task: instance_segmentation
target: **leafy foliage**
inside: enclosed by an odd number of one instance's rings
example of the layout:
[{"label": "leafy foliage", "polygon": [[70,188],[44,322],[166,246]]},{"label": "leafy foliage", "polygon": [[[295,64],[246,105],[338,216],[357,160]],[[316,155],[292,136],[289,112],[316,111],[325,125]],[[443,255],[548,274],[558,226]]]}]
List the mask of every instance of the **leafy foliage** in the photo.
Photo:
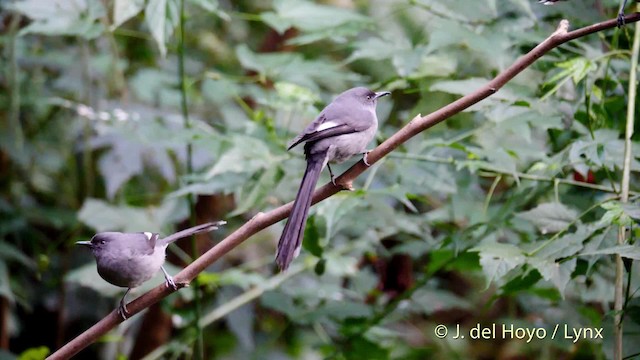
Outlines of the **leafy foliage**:
[{"label": "leafy foliage", "polygon": [[[433,0],[354,2],[185,0],[184,54],[180,53],[181,0],[48,1],[12,0],[0,16],[0,44],[4,56],[0,81],[0,165],[3,176],[0,206],[0,310],[9,311],[17,325],[11,329],[11,353],[39,359],[61,344],[47,335],[62,329],[67,337],[80,332],[111,309],[119,292],[98,278],[90,255],[71,245],[97,231],[169,231],[190,217],[186,197],[197,197],[198,220],[224,212],[230,232],[252,217],[292,200],[305,167],[300,150],[286,151],[287,140],[311,121],[332,96],[354,85],[393,91],[392,97],[380,101],[378,143],[397,131],[418,113],[426,114],[474,91],[551,33],[560,17],[569,17],[574,28],[615,16],[616,1],[587,1],[544,6],[528,0]],[[631,202],[619,202],[625,152],[623,139],[630,65],[630,27],[577,39],[545,56],[493,96],[420,135],[368,170],[355,184],[356,192],[337,194],[312,208],[303,250],[289,273],[273,275],[272,259],[281,224],[257,236],[200,275],[206,353],[236,358],[270,357],[356,359],[495,358],[506,354],[523,357],[610,357],[614,254],[626,260],[625,354],[638,354],[638,343],[629,339],[638,323],[637,300],[638,169],[636,134],[630,160]],[[434,331],[437,324],[467,332],[481,322],[551,329],[557,324],[573,328],[604,327],[604,338],[577,341],[440,339]],[[167,356],[188,357],[195,340],[196,304],[184,289],[182,307],[169,300],[162,307],[173,314],[174,337],[156,351]],[[112,355],[129,353],[123,339],[153,331],[130,329],[90,350]],[[187,95],[191,125],[187,127],[180,109],[182,95]],[[615,234],[621,225],[630,236],[626,244],[618,245]],[[184,55],[185,90],[176,67]],[[193,259],[179,249],[170,251],[185,262]],[[62,321],[42,325],[42,313]]]}]

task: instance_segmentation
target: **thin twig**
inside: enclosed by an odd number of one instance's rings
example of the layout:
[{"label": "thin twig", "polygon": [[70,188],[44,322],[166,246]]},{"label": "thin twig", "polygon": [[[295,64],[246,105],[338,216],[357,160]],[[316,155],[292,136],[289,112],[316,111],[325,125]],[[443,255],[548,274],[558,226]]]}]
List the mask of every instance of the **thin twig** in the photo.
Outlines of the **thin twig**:
[{"label": "thin twig", "polygon": [[[629,196],[629,191],[630,173],[632,153],[632,143],[631,138],[633,134],[634,126],[635,108],[636,96],[637,66],[640,49],[640,23],[636,23],[632,51],[631,64],[629,74],[629,81],[626,124],[624,146],[624,154],[621,185],[621,190],[620,201],[624,203],[628,202]],[[613,358],[617,360],[622,359],[623,355],[623,319],[622,314],[624,303],[624,263],[621,255],[617,254],[615,258],[615,270],[616,268],[614,295],[614,354]],[[618,245],[622,245],[626,243],[626,226],[619,226],[617,240]]]},{"label": "thin twig", "polygon": [[[495,93],[517,75],[546,53],[564,43],[596,32],[617,27],[614,19],[567,32],[568,21],[562,20],[557,30],[541,43],[480,89],[426,116],[418,115],[405,126],[368,154],[368,163],[373,164],[416,135],[477,103]],[[256,233],[286,218],[291,211],[292,202],[265,213],[259,213],[211,249],[201,256],[175,276],[176,282],[189,282],[213,263]],[[49,359],[67,359],[95,341],[122,321],[121,317],[114,311],[51,355]],[[362,160],[350,168],[336,179],[338,187],[329,182],[314,192],[313,199],[314,204],[333,195],[343,188],[341,185],[350,183],[368,168]],[[166,286],[161,285],[144,294],[127,305],[130,313],[134,315],[172,293]],[[625,17],[627,24],[640,21],[640,12]]]}]

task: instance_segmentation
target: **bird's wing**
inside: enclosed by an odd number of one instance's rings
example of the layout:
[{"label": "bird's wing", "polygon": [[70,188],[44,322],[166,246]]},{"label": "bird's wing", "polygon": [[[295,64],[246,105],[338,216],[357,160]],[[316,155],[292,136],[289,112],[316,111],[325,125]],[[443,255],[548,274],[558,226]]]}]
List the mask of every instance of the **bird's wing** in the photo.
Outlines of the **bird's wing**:
[{"label": "bird's wing", "polygon": [[345,134],[354,133],[358,131],[352,127],[346,124],[342,124],[321,130],[303,134],[304,135],[296,139],[290,146],[289,144],[288,150],[303,142],[316,141],[329,137],[333,137]]},{"label": "bird's wing", "polygon": [[331,106],[324,109],[321,114],[298,135],[290,143],[287,149],[289,150],[303,142],[316,141],[326,138],[362,131],[369,127],[369,123],[363,123],[358,121],[358,114],[354,114],[353,111],[349,112],[347,107],[343,106]]},{"label": "bird's wing", "polygon": [[158,233],[143,232],[145,233],[136,233],[124,234],[126,237],[128,247],[133,254],[143,254],[148,255],[153,254],[158,237]]}]

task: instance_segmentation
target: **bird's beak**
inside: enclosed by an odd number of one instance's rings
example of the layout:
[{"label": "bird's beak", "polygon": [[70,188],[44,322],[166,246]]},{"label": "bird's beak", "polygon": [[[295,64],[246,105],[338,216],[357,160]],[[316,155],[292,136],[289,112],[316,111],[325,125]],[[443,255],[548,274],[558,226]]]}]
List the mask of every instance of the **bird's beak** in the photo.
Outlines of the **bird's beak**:
[{"label": "bird's beak", "polygon": [[377,99],[384,96],[392,94],[388,91],[383,91],[381,92],[376,92],[375,94],[375,98]]},{"label": "bird's beak", "polygon": [[79,245],[81,245],[91,247],[92,245],[91,241],[79,241],[74,244]]}]

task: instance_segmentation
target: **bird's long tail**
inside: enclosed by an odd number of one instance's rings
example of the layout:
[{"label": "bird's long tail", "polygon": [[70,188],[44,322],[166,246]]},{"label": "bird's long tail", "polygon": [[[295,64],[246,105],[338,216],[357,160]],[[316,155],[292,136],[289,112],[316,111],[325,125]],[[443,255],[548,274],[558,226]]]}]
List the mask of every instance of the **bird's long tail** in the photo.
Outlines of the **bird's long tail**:
[{"label": "bird's long tail", "polygon": [[202,232],[206,232],[218,229],[219,226],[226,224],[226,221],[219,221],[215,222],[211,222],[198,225],[178,232],[168,236],[159,241],[162,243],[169,244],[179,239],[193,235]]},{"label": "bird's long tail", "polygon": [[307,157],[307,166],[289,217],[282,234],[277,247],[276,262],[281,271],[285,271],[289,266],[293,259],[299,254],[307,218],[312,199],[312,195],[324,165],[324,161],[326,157],[326,152],[311,155]]}]

